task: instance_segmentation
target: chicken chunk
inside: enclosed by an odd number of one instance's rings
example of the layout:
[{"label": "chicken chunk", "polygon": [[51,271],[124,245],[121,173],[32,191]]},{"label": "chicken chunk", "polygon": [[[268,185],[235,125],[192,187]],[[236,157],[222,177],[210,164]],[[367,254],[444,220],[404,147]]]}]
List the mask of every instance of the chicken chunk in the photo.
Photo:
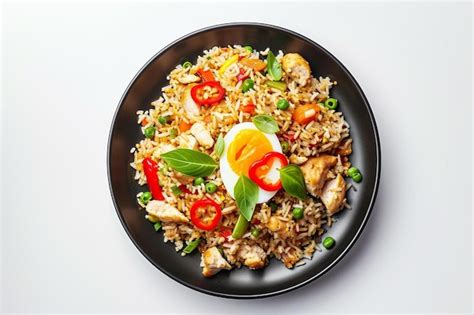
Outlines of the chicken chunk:
[{"label": "chicken chunk", "polygon": [[305,180],[307,190],[314,196],[319,196],[326,180],[327,175],[329,170],[336,165],[338,160],[337,157],[328,155],[320,155],[322,156],[311,158],[303,165],[301,167]]},{"label": "chicken chunk", "polygon": [[153,200],[148,203],[146,207],[146,211],[150,214],[156,217],[161,221],[164,222],[185,223],[189,222],[188,218],[176,208],[170,205],[164,201],[157,200]]},{"label": "chicken chunk", "polygon": [[181,103],[186,113],[189,118],[194,118],[200,114],[200,110],[199,106],[195,103],[191,96],[191,91],[192,87],[196,84],[189,84],[185,89],[182,95],[181,99]]},{"label": "chicken chunk", "polygon": [[267,227],[272,233],[277,234],[280,239],[285,239],[289,237],[293,237],[294,235],[294,230],[285,222],[281,220],[275,216],[271,216],[268,222]]},{"label": "chicken chunk", "polygon": [[187,134],[181,134],[178,138],[179,147],[181,148],[185,148],[195,150],[197,146],[197,141],[195,137],[191,135]]},{"label": "chicken chunk", "polygon": [[290,53],[285,55],[282,59],[282,67],[285,72],[300,85],[304,86],[308,82],[311,75],[311,69],[308,62],[300,55],[297,53]]},{"label": "chicken chunk", "polygon": [[263,268],[266,264],[267,258],[266,260],[267,256],[265,252],[261,247],[257,245],[252,245],[254,246],[245,246],[240,250],[239,251],[238,256],[243,260],[243,264],[251,269],[258,269]]},{"label": "chicken chunk", "polygon": [[203,276],[207,277],[211,277],[216,274],[223,269],[229,270],[233,267],[224,259],[219,251],[216,247],[211,247],[205,251],[202,255],[202,262],[203,268],[202,272]]},{"label": "chicken chunk", "polygon": [[175,179],[179,181],[182,184],[189,184],[194,181],[194,177],[187,175],[186,175],[182,173],[177,171],[173,171],[173,175]]},{"label": "chicken chunk", "polygon": [[194,124],[193,125],[190,130],[192,135],[194,136],[200,145],[206,148],[210,148],[214,145],[214,141],[209,131],[204,124],[204,123],[199,122]]},{"label": "chicken chunk", "polygon": [[346,184],[342,176],[339,173],[336,178],[326,183],[324,187],[320,197],[323,203],[326,207],[330,216],[336,213],[341,210],[345,196],[346,190]]},{"label": "chicken chunk", "polygon": [[183,84],[187,84],[197,82],[201,80],[200,77],[193,74],[182,74],[178,79],[179,82]]}]

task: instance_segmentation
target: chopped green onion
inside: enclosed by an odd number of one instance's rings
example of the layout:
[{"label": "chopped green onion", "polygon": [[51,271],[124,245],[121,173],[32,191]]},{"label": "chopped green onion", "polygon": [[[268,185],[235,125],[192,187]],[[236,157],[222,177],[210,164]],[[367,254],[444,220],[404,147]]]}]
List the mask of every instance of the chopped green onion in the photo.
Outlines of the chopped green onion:
[{"label": "chopped green onion", "polygon": [[171,190],[174,195],[177,196],[183,193],[183,191],[177,186],[175,185],[171,187]]},{"label": "chopped green onion", "polygon": [[241,213],[238,218],[237,222],[233,230],[232,234],[232,238],[234,239],[238,239],[244,235],[246,231],[249,224],[249,223]]},{"label": "chopped green onion", "polygon": [[254,84],[254,81],[251,79],[247,79],[242,83],[242,87],[241,88],[244,93],[248,91],[253,88]]},{"label": "chopped green onion", "polygon": [[156,222],[154,225],[154,228],[157,233],[161,228],[162,226],[160,222]]},{"label": "chopped green onion", "polygon": [[192,67],[192,63],[189,61],[185,61],[182,65],[182,66],[184,69]]},{"label": "chopped green onion", "polygon": [[325,101],[324,105],[328,108],[334,110],[337,108],[338,104],[338,100],[334,98],[329,98]]},{"label": "chopped green onion", "polygon": [[278,89],[279,90],[283,92],[285,91],[287,87],[286,83],[282,82],[272,81],[268,81],[267,80],[266,85],[272,88]]},{"label": "chopped green onion", "polygon": [[268,204],[268,205],[271,209],[271,212],[275,212],[278,208],[278,206],[276,202],[272,201],[271,200]]},{"label": "chopped green onion", "polygon": [[281,143],[281,146],[283,153],[287,153],[289,149],[289,143],[285,141]]},{"label": "chopped green onion", "polygon": [[197,247],[201,241],[201,238],[199,238],[192,241],[185,247],[183,251],[185,254],[189,254],[193,252]]}]

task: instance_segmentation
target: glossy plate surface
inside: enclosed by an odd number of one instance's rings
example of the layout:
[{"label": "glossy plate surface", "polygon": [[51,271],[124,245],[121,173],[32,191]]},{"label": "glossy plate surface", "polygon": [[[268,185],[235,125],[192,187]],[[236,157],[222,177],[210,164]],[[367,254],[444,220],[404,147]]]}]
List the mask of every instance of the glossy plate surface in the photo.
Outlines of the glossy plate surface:
[{"label": "glossy plate surface", "polygon": [[[326,272],[343,257],[356,241],[368,219],[376,196],[380,173],[380,145],[375,121],[367,100],[356,81],[343,65],[325,49],[309,39],[292,31],[269,25],[250,23],[234,23],[214,26],[194,32],[174,42],[155,55],[137,74],[125,92],[119,104],[113,120],[109,137],[107,163],[110,188],[116,210],[125,229],[133,242],[146,258],[160,270],[175,280],[189,287],[205,293],[226,297],[243,298],[254,298],[279,294],[299,287],[317,278]],[[351,127],[351,135],[354,140],[351,160],[363,173],[363,182],[357,185],[357,192],[350,191],[347,196],[353,210],[345,210],[338,216],[338,220],[328,233],[337,240],[336,246],[329,251],[316,252],[312,260],[305,265],[291,270],[285,268],[279,261],[272,259],[267,267],[261,270],[254,271],[244,268],[221,272],[212,278],[206,279],[201,274],[200,257],[198,253],[184,257],[176,253],[172,244],[163,242],[163,234],[155,232],[151,224],[144,219],[145,211],[139,211],[135,198],[136,194],[143,189],[133,180],[133,172],[129,165],[133,158],[129,151],[143,136],[136,122],[136,110],[150,108],[150,102],[161,96],[161,87],[167,84],[166,76],[176,65],[186,60],[195,61],[197,56],[204,50],[217,45],[224,46],[233,44],[250,45],[259,51],[269,47],[274,51],[297,52],[310,62],[314,76],[328,76],[339,83],[331,91],[331,95],[339,100],[339,107]]]}]

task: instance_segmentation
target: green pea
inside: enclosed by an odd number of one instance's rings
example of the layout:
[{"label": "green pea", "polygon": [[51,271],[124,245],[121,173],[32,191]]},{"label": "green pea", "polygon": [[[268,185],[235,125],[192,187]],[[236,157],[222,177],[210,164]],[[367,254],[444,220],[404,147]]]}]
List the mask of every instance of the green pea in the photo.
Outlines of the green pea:
[{"label": "green pea", "polygon": [[286,153],[289,151],[289,143],[285,141],[281,143],[281,147],[283,152]]},{"label": "green pea", "polygon": [[304,212],[303,208],[296,207],[294,208],[293,209],[293,213],[292,211],[293,217],[294,219],[298,220],[303,218],[304,216]]},{"label": "green pea", "polygon": [[257,228],[255,228],[251,230],[251,234],[254,238],[258,238],[260,234],[261,231]]},{"label": "green pea", "polygon": [[247,79],[242,83],[242,87],[241,88],[244,93],[248,91],[253,88],[254,84],[254,81],[251,79]]},{"label": "green pea", "polygon": [[176,128],[171,128],[173,129],[170,129],[169,133],[170,139],[173,139],[177,137],[178,132]]},{"label": "green pea", "polygon": [[140,195],[140,197],[139,197],[141,202],[146,205],[152,198],[152,197],[151,193],[147,191]]},{"label": "green pea", "polygon": [[278,100],[276,105],[278,109],[282,110],[286,110],[288,109],[290,105],[288,101],[285,99],[282,99]]},{"label": "green pea", "polygon": [[244,46],[243,48],[249,52],[250,53],[254,52],[253,51],[253,48],[250,46]]},{"label": "green pea", "polygon": [[163,125],[167,123],[169,119],[168,116],[160,116],[158,119],[159,123]]},{"label": "green pea", "polygon": [[214,193],[217,189],[217,185],[215,183],[209,182],[207,184],[206,182],[205,188],[207,193]]},{"label": "green pea", "polygon": [[361,173],[358,173],[353,176],[352,177],[353,180],[358,183],[362,181],[362,177]]},{"label": "green pea", "polygon": [[338,104],[338,100],[334,98],[328,98],[325,102],[324,106],[325,105],[328,108],[334,110],[337,108]]},{"label": "green pea", "polygon": [[329,236],[327,237],[323,240],[323,245],[326,249],[330,249],[331,248],[335,245],[335,239]]},{"label": "green pea", "polygon": [[189,61],[185,61],[182,65],[182,66],[184,69],[192,67],[192,63]]},{"label": "green pea", "polygon": [[156,131],[155,127],[147,127],[146,129],[145,127],[144,133],[145,137],[150,138],[154,137],[155,131]]},{"label": "green pea", "polygon": [[204,184],[204,179],[202,177],[198,177],[194,179],[194,185],[196,186],[200,186],[203,182]]},{"label": "green pea", "polygon": [[276,202],[272,201],[271,200],[268,204],[268,205],[271,209],[272,212],[275,212],[278,208],[278,206]]}]

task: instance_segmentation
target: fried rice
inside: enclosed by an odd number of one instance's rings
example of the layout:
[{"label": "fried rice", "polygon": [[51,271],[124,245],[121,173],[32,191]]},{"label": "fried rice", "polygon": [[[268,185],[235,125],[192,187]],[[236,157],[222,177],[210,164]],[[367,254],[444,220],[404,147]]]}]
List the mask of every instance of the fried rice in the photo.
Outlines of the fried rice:
[{"label": "fried rice", "polygon": [[[202,123],[214,141],[221,134],[225,135],[234,125],[245,122],[251,122],[254,115],[267,114],[274,118],[280,129],[276,134],[280,142],[285,142],[289,144],[286,154],[290,163],[302,166],[321,156],[332,156],[338,159],[329,167],[322,180],[325,184],[339,176],[347,176],[347,171],[351,165],[348,157],[352,151],[349,127],[341,112],[329,109],[322,104],[330,97],[330,90],[338,82],[333,82],[327,77],[310,77],[303,82],[289,71],[283,71],[282,82],[287,83],[284,91],[270,87],[265,83],[273,78],[264,71],[257,71],[236,61],[223,71],[219,71],[225,62],[234,56],[263,60],[270,50],[252,51],[238,45],[225,47],[215,47],[204,51],[194,64],[184,67],[180,64],[168,74],[169,84],[162,88],[162,96],[151,103],[151,108],[137,112],[138,122],[143,132],[153,125],[157,130],[151,138],[145,137],[131,149],[133,161],[130,165],[135,171],[135,180],[145,188],[147,183],[142,163],[145,158],[150,157],[158,164],[160,183],[166,203],[179,211],[187,218],[188,222],[174,222],[167,220],[161,222],[164,241],[174,243],[176,251],[180,251],[193,240],[201,239],[198,249],[202,255],[202,265],[206,270],[206,255],[217,248],[216,254],[225,261],[220,265],[213,267],[219,270],[204,275],[209,277],[221,269],[229,269],[243,265],[253,269],[261,268],[268,264],[269,258],[274,257],[290,268],[304,264],[321,246],[322,236],[334,222],[334,213],[348,207],[345,196],[336,211],[329,211],[317,193],[301,200],[281,190],[268,202],[256,205],[249,228],[242,237],[234,240],[230,234],[240,214],[236,202],[229,194],[224,186],[219,169],[205,179],[217,185],[217,191],[207,194],[204,183],[194,186],[193,179],[170,168],[159,155],[177,148],[192,148],[207,154],[218,162],[219,158],[213,147],[203,146],[188,128],[197,123]],[[225,97],[219,104],[207,107],[201,106],[197,115],[190,115],[183,103],[183,98],[189,86],[200,82],[199,69],[211,71],[225,90]],[[192,204],[204,198],[212,199],[222,207],[222,216],[217,227],[210,231],[199,230],[190,221],[190,209]],[[320,110],[317,117],[305,125],[295,122],[293,116],[295,108],[308,103],[318,104]],[[242,92],[242,81],[235,78],[242,72],[254,81],[254,87],[245,93]],[[296,221],[291,212],[296,206],[304,210],[304,217]],[[290,105],[286,110],[277,109],[276,102],[282,98],[287,99]],[[256,107],[251,114],[240,109],[247,104],[252,104]],[[187,191],[178,195],[173,194],[172,187],[183,187]],[[145,215],[152,222],[161,221],[152,212]],[[137,204],[146,210],[146,204],[140,200],[143,191],[137,195]],[[275,59],[282,64],[285,54],[280,50]],[[249,230],[258,228],[259,234],[256,238]],[[312,176],[305,173],[306,186],[310,185],[307,176]],[[160,122],[160,117],[167,117],[166,123]],[[349,186],[344,183],[344,191]]]}]

